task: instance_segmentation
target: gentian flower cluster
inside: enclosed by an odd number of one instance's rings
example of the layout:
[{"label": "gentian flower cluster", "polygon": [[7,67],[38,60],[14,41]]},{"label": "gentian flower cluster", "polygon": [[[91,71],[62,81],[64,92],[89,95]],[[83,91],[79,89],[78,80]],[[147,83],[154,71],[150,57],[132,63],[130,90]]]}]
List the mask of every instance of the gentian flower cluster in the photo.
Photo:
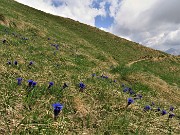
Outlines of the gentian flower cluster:
[{"label": "gentian flower cluster", "polygon": [[35,87],[37,84],[37,82],[35,82],[32,80],[28,80],[28,86],[31,87]]},{"label": "gentian flower cluster", "polygon": [[174,117],[176,115],[172,113],[170,113],[168,119],[170,119]]},{"label": "gentian flower cluster", "polygon": [[[124,90],[123,88],[123,92],[127,92],[131,95],[137,94],[131,89],[133,88],[130,88],[123,86]],[[125,87],[125,88],[124,89],[124,87]]]},{"label": "gentian flower cluster", "polygon": [[[127,107],[134,103],[134,100],[143,98],[141,94],[136,95],[135,91],[131,88],[127,87],[123,84],[121,86],[123,90],[123,92],[125,92],[129,93],[129,94],[134,96],[134,98],[131,98],[131,97],[127,99],[127,104],[126,108]],[[52,103],[54,114],[54,118],[56,119],[63,108],[63,105],[59,103],[54,103],[53,105]],[[29,91],[32,87],[33,89],[37,84],[38,83],[32,80],[28,80],[28,85]],[[173,113],[172,113],[174,109],[175,108],[171,106],[169,110],[170,111],[169,114],[168,119],[172,118],[176,115]],[[151,107],[155,105],[153,101],[150,105],[146,105],[144,108],[144,111],[148,111],[152,109]],[[80,91],[83,91],[86,87],[86,85],[82,82],[80,82],[79,85]],[[161,110],[158,106],[157,110],[161,115],[165,115],[167,114],[166,110]],[[22,84],[22,80],[24,80],[21,78],[17,78],[17,84],[20,85]],[[57,44],[52,44],[50,45],[56,48],[56,50],[59,50],[59,45]],[[54,82],[49,82],[48,90],[49,89],[54,85]],[[103,75],[99,76],[104,79],[108,79],[108,76]],[[64,89],[69,86],[66,84],[68,83],[63,83],[65,84],[61,87]],[[28,40],[28,38],[24,37],[20,38],[23,40]],[[29,64],[29,66],[33,65],[33,61],[30,61]],[[5,39],[2,41],[3,43],[4,44],[8,41]],[[16,61],[14,61],[14,65],[18,65],[18,62]],[[8,61],[7,65],[13,64],[9,61]],[[92,77],[94,77],[97,75],[94,73],[93,72]],[[110,82],[117,82],[117,80],[113,80]],[[11,34],[15,35],[17,34],[13,33]],[[50,38],[47,39],[50,40]],[[56,53],[55,51],[54,53]]]},{"label": "gentian flower cluster", "polygon": [[[17,61],[16,61],[14,61],[14,65],[16,65],[17,67],[18,63]],[[10,65],[12,64],[11,61],[8,61],[7,64]]]},{"label": "gentian flower cluster", "polygon": [[101,78],[108,79],[108,76],[101,75]]},{"label": "gentian flower cluster", "polygon": [[126,87],[123,89],[123,92],[127,92],[129,89],[130,88]]},{"label": "gentian flower cluster", "polygon": [[28,38],[24,37],[22,37],[22,40],[28,40]]},{"label": "gentian flower cluster", "polygon": [[53,45],[56,49],[57,51],[59,49],[59,45],[57,44],[51,44],[52,47]]},{"label": "gentian flower cluster", "polygon": [[[176,114],[172,113],[174,109],[175,108],[171,106],[170,108],[169,117],[168,115],[168,120],[174,117],[176,116],[174,115]],[[167,111],[163,109],[161,110],[159,106],[156,110],[155,108],[155,111],[160,112],[161,115],[165,115],[169,113]],[[148,105],[144,107],[145,112],[146,111],[151,110],[151,107]],[[153,101],[151,104],[153,107],[155,105]]]}]

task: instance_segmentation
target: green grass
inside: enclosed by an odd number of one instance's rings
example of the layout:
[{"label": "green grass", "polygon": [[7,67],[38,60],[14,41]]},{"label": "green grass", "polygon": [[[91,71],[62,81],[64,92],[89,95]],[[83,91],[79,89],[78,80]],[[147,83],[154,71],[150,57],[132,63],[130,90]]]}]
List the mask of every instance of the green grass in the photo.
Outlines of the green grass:
[{"label": "green grass", "polygon": [[[113,134],[179,134],[180,98],[179,66],[180,57],[172,56],[159,51],[154,50],[118,37],[114,35],[69,19],[50,15],[17,3],[11,0],[2,0],[0,4],[0,59],[0,77],[1,81],[0,86],[0,134],[45,134],[49,135],[56,134],[102,134],[106,135]],[[143,110],[144,106],[151,104],[151,101],[155,103],[154,109],[158,107],[168,110],[171,105],[175,107],[174,112],[177,116],[167,122],[168,115],[162,116],[157,112],[153,111],[145,112]],[[131,88],[139,94],[144,97],[126,108],[128,98],[133,96],[123,92],[122,83]],[[52,104],[58,102],[64,104],[64,108],[59,115],[57,121],[54,121]],[[27,80],[32,79],[37,82],[37,86],[30,92],[27,91]],[[86,84],[86,88],[84,92],[80,92],[78,85],[81,81]],[[17,86],[17,78],[22,76],[23,80],[21,86]],[[47,91],[48,83],[52,80],[55,85]],[[18,65],[7,65],[8,60],[12,62],[18,60]],[[63,82],[70,84],[68,88],[62,89]],[[59,44],[59,50],[58,50],[50,44]],[[31,67],[27,66],[31,60],[35,63]],[[100,75],[107,75],[109,79],[101,78]],[[1,42],[4,38],[8,41],[4,44]],[[96,73],[96,78],[91,76],[92,73]],[[25,36],[29,40],[22,40]],[[114,79],[118,80],[115,84]]]}]

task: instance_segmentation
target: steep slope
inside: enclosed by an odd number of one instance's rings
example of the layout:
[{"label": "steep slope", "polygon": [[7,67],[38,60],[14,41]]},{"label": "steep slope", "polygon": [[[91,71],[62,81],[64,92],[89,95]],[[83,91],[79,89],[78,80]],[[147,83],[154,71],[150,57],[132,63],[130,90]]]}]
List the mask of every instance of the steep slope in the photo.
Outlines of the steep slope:
[{"label": "steep slope", "polygon": [[[172,56],[162,52],[154,50],[118,37],[100,30],[69,19],[50,15],[15,2],[11,0],[1,0],[0,7],[0,37],[1,41],[0,46],[0,77],[1,81],[0,98],[0,134],[6,134],[10,133],[15,134],[171,134],[178,134],[180,131],[179,127],[180,111],[180,88],[180,57]],[[52,103],[61,102],[64,106],[57,120],[53,120],[53,110]],[[175,117],[168,119],[168,114],[162,116],[160,111],[157,111],[157,107],[164,109],[168,112],[170,105],[174,107]],[[136,98],[140,93],[143,97],[127,107],[127,99],[130,97]],[[31,79],[38,83],[33,87],[28,86],[27,81]],[[79,87],[79,82],[83,82],[86,86],[83,93]],[[151,111],[143,111],[145,105],[151,105]],[[21,86],[17,84],[17,78],[23,78]],[[55,83],[49,90],[48,87],[50,81]],[[68,84],[67,88],[63,89],[64,82]],[[131,89],[137,94],[131,93]],[[17,61],[17,65],[13,62]],[[125,83],[125,86],[120,86]]]}]

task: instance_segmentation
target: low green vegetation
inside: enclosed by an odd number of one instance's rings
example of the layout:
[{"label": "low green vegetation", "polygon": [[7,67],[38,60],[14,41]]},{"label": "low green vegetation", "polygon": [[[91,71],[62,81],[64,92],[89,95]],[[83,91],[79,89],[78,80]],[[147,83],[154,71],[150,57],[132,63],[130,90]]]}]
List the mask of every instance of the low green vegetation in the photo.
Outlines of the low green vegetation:
[{"label": "low green vegetation", "polygon": [[154,50],[116,36],[98,29],[69,19],[51,15],[28,7],[15,2],[11,0],[1,0],[0,7],[0,80],[0,134],[25,134],[45,134],[49,135],[56,134],[98,134],[110,135],[113,134],[135,134],[139,135],[152,134],[179,134],[180,112],[180,82],[179,78],[180,74],[180,57],[176,56],[172,56],[159,51]]}]

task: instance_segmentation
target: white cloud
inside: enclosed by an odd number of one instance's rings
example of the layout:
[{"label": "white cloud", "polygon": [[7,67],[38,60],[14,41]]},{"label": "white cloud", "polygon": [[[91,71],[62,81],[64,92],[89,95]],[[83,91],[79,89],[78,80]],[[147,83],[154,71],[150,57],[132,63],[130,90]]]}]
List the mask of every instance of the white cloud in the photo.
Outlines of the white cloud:
[{"label": "white cloud", "polygon": [[29,6],[43,11],[49,13],[56,15],[62,16],[63,17],[67,17],[76,20],[80,21],[80,22],[88,24],[94,26],[95,22],[95,18],[98,14],[99,15],[105,16],[106,14],[103,4],[100,8],[101,9],[92,8],[91,5],[93,0],[58,0],[66,4],[61,5],[57,7],[52,5],[52,0],[16,0],[16,1]]},{"label": "white cloud", "polygon": [[178,0],[170,0],[172,1],[164,0],[124,0],[121,2],[121,6],[118,10],[116,15],[114,16],[115,22],[110,28],[110,32],[114,33],[120,36],[126,36],[130,38],[132,40],[153,48],[161,50],[165,50],[171,48],[180,48],[180,40],[178,36],[180,36],[179,32],[180,28],[180,17],[178,13],[180,12],[180,9],[178,5],[180,5],[180,1]]}]

